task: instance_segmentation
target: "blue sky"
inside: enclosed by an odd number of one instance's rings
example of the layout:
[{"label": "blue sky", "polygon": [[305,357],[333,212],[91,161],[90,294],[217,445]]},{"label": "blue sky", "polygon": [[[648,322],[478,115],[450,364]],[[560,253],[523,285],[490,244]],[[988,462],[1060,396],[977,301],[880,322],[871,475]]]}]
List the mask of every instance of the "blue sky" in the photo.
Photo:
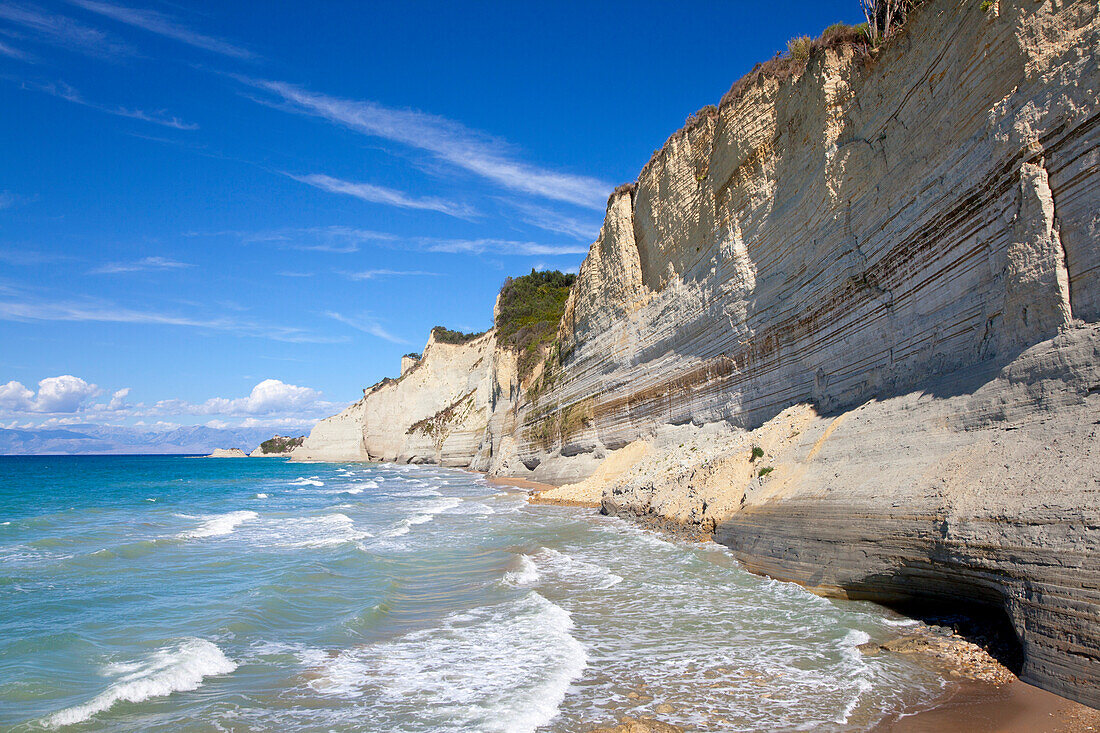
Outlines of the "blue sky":
[{"label": "blue sky", "polygon": [[361,395],[361,389],[397,371],[400,354],[420,350],[432,325],[479,331],[490,326],[492,302],[504,278],[536,268],[576,269],[599,229],[607,196],[616,184],[634,179],[651,154],[695,109],[717,101],[734,80],[802,34],[816,35],[832,21],[860,21],[856,0],[762,4],[753,2],[643,3],[240,3],[79,0],[0,2],[0,379],[0,427],[92,422],[123,424],[299,425],[329,414]]}]

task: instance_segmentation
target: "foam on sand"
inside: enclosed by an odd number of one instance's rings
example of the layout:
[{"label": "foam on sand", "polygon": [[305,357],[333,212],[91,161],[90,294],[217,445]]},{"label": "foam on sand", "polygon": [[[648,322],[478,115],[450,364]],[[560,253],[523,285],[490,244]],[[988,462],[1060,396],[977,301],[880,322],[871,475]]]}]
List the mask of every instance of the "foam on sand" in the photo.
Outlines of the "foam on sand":
[{"label": "foam on sand", "polygon": [[242,510],[206,517],[204,522],[197,529],[181,533],[177,536],[182,539],[199,538],[230,534],[239,524],[257,517],[257,513],[249,510]]},{"label": "foam on sand", "polygon": [[151,698],[167,696],[174,692],[196,690],[206,677],[231,673],[238,667],[213,643],[199,638],[187,638],[172,646],[156,651],[146,659],[132,664],[116,665],[106,671],[122,674],[107,689],[86,703],[62,710],[47,717],[43,722],[47,727],[58,727],[83,722],[121,702],[140,702]]}]

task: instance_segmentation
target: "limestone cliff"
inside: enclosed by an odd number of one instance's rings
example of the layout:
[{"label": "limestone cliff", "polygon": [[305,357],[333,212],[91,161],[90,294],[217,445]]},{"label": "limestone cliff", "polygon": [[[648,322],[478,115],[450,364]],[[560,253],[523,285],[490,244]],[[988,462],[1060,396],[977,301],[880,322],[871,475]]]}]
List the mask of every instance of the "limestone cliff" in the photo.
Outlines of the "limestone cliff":
[{"label": "limestone cliff", "polygon": [[700,526],[732,549],[747,567],[832,593],[895,602],[978,603],[1004,611],[1020,638],[1025,679],[1097,707],[1100,703],[1100,242],[1100,9],[1094,0],[1000,0],[985,8],[975,0],[928,0],[885,47],[870,55],[848,44],[816,50],[805,69],[789,78],[760,73],[739,84],[722,105],[694,115],[641,172],[637,182],[611,195],[604,224],[570,293],[555,347],[538,373],[520,381],[514,353],[496,347],[494,334],[448,351],[430,341],[421,361],[399,380],[382,383],[344,414],[320,423],[302,450],[307,455],[436,461],[567,485],[599,477],[603,510]]},{"label": "limestone cliff", "polygon": [[491,395],[490,365],[494,362],[495,340],[491,332],[460,345],[439,342],[432,332],[419,360],[405,368],[400,378],[384,380],[364,391],[364,397],[338,415],[319,422],[303,445],[292,452],[293,458],[321,460],[374,460],[468,466],[478,451],[488,424]]}]

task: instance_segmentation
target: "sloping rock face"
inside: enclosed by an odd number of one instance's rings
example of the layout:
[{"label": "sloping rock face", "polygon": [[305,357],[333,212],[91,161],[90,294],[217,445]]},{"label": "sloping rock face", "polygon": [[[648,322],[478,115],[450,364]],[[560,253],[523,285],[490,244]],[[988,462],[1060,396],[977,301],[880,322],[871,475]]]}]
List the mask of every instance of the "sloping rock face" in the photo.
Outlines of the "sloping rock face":
[{"label": "sloping rock face", "polygon": [[[788,448],[765,456],[773,471],[763,480],[743,482],[738,490],[741,505],[717,524],[716,539],[731,548],[749,570],[809,586],[825,594],[904,605],[917,604],[942,612],[978,605],[1003,611],[1018,634],[1025,662],[1024,679],[1094,706],[1100,705],[1100,351],[1100,328],[1078,328],[1032,347],[1006,367],[957,372],[925,384],[924,389],[808,420]],[[627,490],[624,505],[632,509],[639,494]]]},{"label": "sloping rock face", "polygon": [[[624,225],[625,207],[613,200],[596,256],[583,265],[564,336],[573,349],[561,385],[543,399],[558,411],[587,400],[592,423],[567,440],[612,448],[647,432],[658,445],[670,425],[728,424],[748,431],[723,437],[695,437],[696,455],[670,448],[604,490],[605,511],[716,526],[716,536],[751,569],[831,593],[891,602],[930,601],[946,608],[973,602],[1005,610],[1025,651],[1024,679],[1095,706],[1100,705],[1100,504],[1097,302],[1100,295],[1100,120],[1098,107],[1100,27],[1096,2],[1003,2],[988,17],[973,3],[937,2],[923,8],[896,41],[865,70],[847,52],[826,52],[794,84],[757,83],[744,98],[675,137],[643,172],[633,199],[633,228]],[[553,451],[529,441],[518,449],[555,462]],[[526,410],[528,434],[545,435],[532,427],[546,415]],[[750,457],[755,443],[770,447],[759,464]],[[605,292],[628,295],[610,304],[598,299]],[[809,415],[791,415],[798,404],[813,408]]]},{"label": "sloping rock face", "polygon": [[396,461],[406,463],[436,463],[453,466],[468,466],[476,455],[486,431],[491,396],[490,373],[495,351],[495,340],[491,331],[461,346],[438,342],[431,335],[420,359],[397,379],[386,379],[365,391],[364,398],[338,415],[319,422],[302,446],[291,452],[295,459]]},{"label": "sloping rock face", "polygon": [[[617,191],[569,298],[553,355],[536,379],[518,383],[514,355],[495,347],[493,334],[447,352],[430,342],[421,363],[316,430],[304,447],[390,460],[437,461],[562,485],[602,475],[604,511],[711,529],[748,567],[829,593],[894,602],[979,603],[1006,613],[1024,648],[1024,679],[1100,707],[1100,371],[1100,8],[1094,0],[998,0],[987,11],[971,0],[928,0],[881,52],[868,58],[849,47],[816,52],[804,73],[783,82],[763,75],[717,109],[697,115],[644,168],[635,186]],[[646,457],[619,471],[596,469],[641,439]]]},{"label": "sloping rock face", "polygon": [[[935,2],[916,15],[901,37],[868,65],[850,49],[824,52],[795,82],[760,81],[740,100],[673,137],[642,173],[635,193],[612,198],[603,231],[580,272],[562,334],[567,354],[562,385],[522,413],[520,455],[548,460],[561,443],[618,448],[656,424],[725,422],[752,429],[798,401],[832,410],[911,388],[930,377],[993,360],[1005,361],[1074,322],[1097,320],[1100,213],[1097,208],[1098,76],[1096,3],[1002,3],[996,18],[968,2]],[[592,402],[590,423],[570,435],[547,439],[538,424],[587,399]]]},{"label": "sloping rock face", "polygon": [[290,452],[292,458],[302,460],[340,461],[355,461],[368,460],[369,456],[364,443],[363,428],[363,418],[364,406],[367,396],[351,405],[338,414],[320,421],[314,426],[304,444]]}]

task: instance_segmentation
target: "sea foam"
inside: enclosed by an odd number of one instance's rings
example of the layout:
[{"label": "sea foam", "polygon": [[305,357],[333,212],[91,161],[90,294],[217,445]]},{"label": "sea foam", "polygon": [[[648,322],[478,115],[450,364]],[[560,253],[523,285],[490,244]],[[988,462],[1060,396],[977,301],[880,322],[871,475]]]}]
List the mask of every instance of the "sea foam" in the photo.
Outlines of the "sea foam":
[{"label": "sea foam", "polygon": [[365,696],[386,702],[389,714],[397,712],[417,721],[417,727],[437,731],[494,731],[514,733],[531,732],[555,718],[572,681],[580,676],[587,664],[586,648],[572,636],[573,622],[568,612],[533,591],[516,601],[451,615],[436,628],[411,633],[393,641],[346,650],[325,663],[308,684],[317,693],[345,698]]},{"label": "sea foam", "polygon": [[84,704],[64,709],[47,717],[43,722],[46,726],[57,727],[79,723],[107,710],[119,702],[140,702],[151,698],[167,696],[174,692],[196,690],[207,676],[230,674],[238,667],[215,644],[199,638],[188,638],[172,646],[157,651],[143,661],[110,667],[107,672],[122,673],[107,689]]},{"label": "sea foam", "polygon": [[208,537],[229,534],[240,524],[249,520],[254,519],[258,516],[256,512],[247,510],[242,510],[219,515],[209,516],[197,529],[181,533],[177,536],[183,539]]},{"label": "sea foam", "polygon": [[386,537],[398,537],[409,533],[411,527],[430,522],[439,514],[455,508],[461,504],[462,500],[456,497],[448,497],[419,509],[417,513],[398,522],[396,526],[386,533]]},{"label": "sea foam", "polygon": [[518,587],[528,586],[534,584],[539,580],[540,576],[536,565],[532,558],[526,555],[519,555],[519,562],[520,567],[516,570],[506,572],[503,579],[506,584]]}]

